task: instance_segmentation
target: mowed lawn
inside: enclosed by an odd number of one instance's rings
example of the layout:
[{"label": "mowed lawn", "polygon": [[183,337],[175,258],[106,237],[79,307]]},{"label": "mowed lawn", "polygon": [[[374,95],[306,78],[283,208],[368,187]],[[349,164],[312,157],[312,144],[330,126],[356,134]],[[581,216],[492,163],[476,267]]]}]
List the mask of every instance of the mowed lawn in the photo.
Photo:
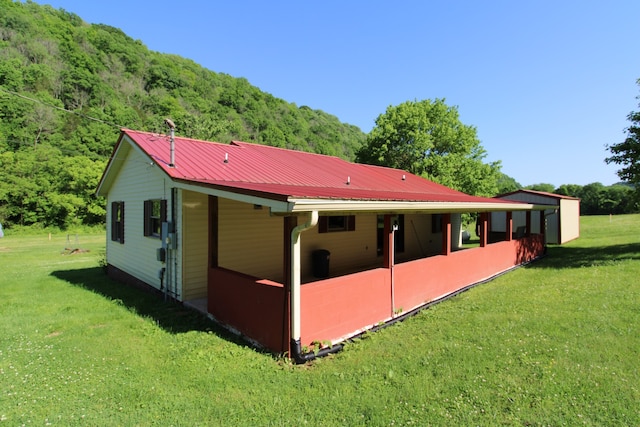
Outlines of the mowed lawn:
[{"label": "mowed lawn", "polygon": [[[102,272],[104,235],[13,236],[10,229],[0,241],[0,426],[33,425],[177,425],[181,426],[210,425],[555,425],[640,425],[640,215],[581,218],[581,238],[564,246],[551,246],[545,259],[511,272],[439,304],[407,320],[347,344],[343,352],[300,366],[255,350],[191,310],[110,281]],[[83,250],[70,255],[64,248]]]}]

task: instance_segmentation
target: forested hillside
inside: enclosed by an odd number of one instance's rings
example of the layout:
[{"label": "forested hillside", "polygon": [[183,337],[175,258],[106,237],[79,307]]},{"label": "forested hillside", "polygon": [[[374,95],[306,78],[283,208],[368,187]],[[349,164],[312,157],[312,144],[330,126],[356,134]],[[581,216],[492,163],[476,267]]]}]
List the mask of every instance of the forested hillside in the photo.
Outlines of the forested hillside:
[{"label": "forested hillside", "polygon": [[186,58],[149,51],[142,42],[132,39],[118,29],[102,24],[88,24],[73,13],[29,2],[0,0],[0,222],[9,227],[16,225],[34,225],[64,227],[76,224],[96,224],[104,221],[104,201],[95,198],[93,193],[121,127],[165,133],[164,118],[171,118],[176,124],[178,135],[222,142],[234,139],[331,155],[353,160],[366,135],[359,128],[340,122],[335,116],[304,106],[299,107],[261,91],[246,80],[208,70]]}]

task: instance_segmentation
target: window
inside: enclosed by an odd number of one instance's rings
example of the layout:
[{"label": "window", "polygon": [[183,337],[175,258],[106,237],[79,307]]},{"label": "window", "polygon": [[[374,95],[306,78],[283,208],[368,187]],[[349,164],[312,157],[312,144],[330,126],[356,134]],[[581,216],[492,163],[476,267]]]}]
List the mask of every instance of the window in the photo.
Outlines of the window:
[{"label": "window", "polygon": [[[400,214],[391,217],[391,225],[397,225],[397,229],[394,233],[394,245],[396,253],[403,253],[404,251],[405,238],[404,233],[404,214]],[[377,255],[382,255],[384,246],[384,215],[378,215],[377,220]]]},{"label": "window", "polygon": [[431,215],[432,219],[432,234],[441,233],[443,229],[443,215],[441,214],[433,214]]},{"label": "window", "polygon": [[124,201],[118,201],[116,202],[112,202],[111,207],[111,240],[124,244]]},{"label": "window", "polygon": [[318,223],[318,227],[319,233],[335,232],[348,231],[355,231],[355,215],[350,215],[348,216],[320,216]]},{"label": "window", "polygon": [[144,203],[144,236],[159,237],[161,236],[161,224],[166,221],[166,211],[167,205],[166,200],[156,199],[152,200],[146,200]]}]

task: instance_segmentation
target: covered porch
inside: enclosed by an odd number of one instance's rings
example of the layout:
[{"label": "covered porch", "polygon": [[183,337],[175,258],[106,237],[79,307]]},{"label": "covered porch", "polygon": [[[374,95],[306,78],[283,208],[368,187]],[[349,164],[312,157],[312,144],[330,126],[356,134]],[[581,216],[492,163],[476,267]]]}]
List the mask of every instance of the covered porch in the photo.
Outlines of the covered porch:
[{"label": "covered porch", "polygon": [[[309,262],[300,260],[300,245],[306,233],[317,225],[317,213],[310,213],[300,225],[297,216],[287,216],[283,218],[284,241],[282,262],[283,276],[281,281],[270,280],[228,269],[212,263],[208,270],[207,310],[210,315],[256,344],[276,353],[286,353],[296,358],[304,357],[310,348],[329,347],[353,336],[403,315],[542,256],[545,248],[543,216],[539,214],[540,226],[532,227],[532,211],[526,211],[526,230],[514,230],[511,211],[506,213],[506,230],[502,238],[490,234],[488,211],[479,214],[480,243],[478,247],[459,250],[454,242],[459,237],[459,230],[452,221],[456,214],[448,213],[440,214],[442,223],[440,250],[430,255],[396,262],[394,215],[389,213],[384,215],[382,255],[375,263],[334,270],[325,278],[316,278],[301,274],[301,264]],[[531,233],[531,229],[540,229],[539,233]]]}]

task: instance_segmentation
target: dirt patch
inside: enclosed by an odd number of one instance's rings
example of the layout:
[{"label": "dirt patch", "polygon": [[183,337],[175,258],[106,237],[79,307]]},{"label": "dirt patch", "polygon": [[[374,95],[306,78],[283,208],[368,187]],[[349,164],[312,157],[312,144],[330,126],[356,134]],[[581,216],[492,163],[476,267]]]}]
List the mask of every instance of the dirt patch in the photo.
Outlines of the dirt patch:
[{"label": "dirt patch", "polygon": [[60,331],[55,331],[45,336],[45,338],[50,338],[58,336],[62,334],[62,332]]},{"label": "dirt patch", "polygon": [[90,250],[77,248],[65,248],[65,249],[63,252],[64,255],[71,255],[75,254],[86,253],[90,252]]}]

